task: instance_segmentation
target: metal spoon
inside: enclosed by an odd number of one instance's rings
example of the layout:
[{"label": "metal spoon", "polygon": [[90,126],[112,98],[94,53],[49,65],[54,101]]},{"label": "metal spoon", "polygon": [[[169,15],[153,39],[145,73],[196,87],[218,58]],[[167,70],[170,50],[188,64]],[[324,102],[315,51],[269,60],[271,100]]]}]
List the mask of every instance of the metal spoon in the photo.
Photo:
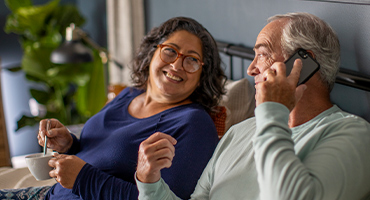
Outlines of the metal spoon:
[{"label": "metal spoon", "polygon": [[[43,155],[45,156],[47,152],[47,136],[45,133],[45,141],[43,151]],[[51,123],[50,124],[50,119],[48,119],[47,122],[47,133],[50,129]]]}]

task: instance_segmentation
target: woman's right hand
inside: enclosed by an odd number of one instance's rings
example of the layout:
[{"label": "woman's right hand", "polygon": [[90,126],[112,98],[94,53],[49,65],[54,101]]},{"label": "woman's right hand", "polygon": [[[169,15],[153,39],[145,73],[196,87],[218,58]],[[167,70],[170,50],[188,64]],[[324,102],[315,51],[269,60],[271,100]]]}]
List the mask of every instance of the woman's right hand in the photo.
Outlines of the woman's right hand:
[{"label": "woman's right hand", "polygon": [[169,135],[159,132],[152,135],[141,143],[139,148],[138,157],[138,162],[136,174],[137,179],[141,182],[146,183],[153,183],[159,181],[161,176],[160,170],[164,168],[169,168],[172,164],[173,157],[175,156],[175,150],[174,145],[178,142],[174,138]]},{"label": "woman's right hand", "polygon": [[[39,127],[39,131],[38,136],[37,135],[39,145],[44,146],[45,142],[45,133],[48,138],[47,143],[47,148],[50,148],[60,153],[64,153],[68,151],[72,145],[73,141],[73,139],[68,129],[61,123],[56,119],[44,119],[40,121]],[[47,127],[50,127],[49,131],[47,131]]]}]

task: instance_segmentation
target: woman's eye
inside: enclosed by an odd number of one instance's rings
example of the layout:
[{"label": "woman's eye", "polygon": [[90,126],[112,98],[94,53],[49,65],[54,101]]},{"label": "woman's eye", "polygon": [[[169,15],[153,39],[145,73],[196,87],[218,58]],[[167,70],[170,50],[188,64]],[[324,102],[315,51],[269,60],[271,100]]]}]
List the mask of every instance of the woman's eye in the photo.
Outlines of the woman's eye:
[{"label": "woman's eye", "polygon": [[165,48],[163,49],[163,53],[164,53],[168,55],[176,55],[177,53],[174,49],[170,48]]},{"label": "woman's eye", "polygon": [[197,61],[199,60],[193,57],[189,56],[186,58],[189,62],[195,63],[199,62]]}]

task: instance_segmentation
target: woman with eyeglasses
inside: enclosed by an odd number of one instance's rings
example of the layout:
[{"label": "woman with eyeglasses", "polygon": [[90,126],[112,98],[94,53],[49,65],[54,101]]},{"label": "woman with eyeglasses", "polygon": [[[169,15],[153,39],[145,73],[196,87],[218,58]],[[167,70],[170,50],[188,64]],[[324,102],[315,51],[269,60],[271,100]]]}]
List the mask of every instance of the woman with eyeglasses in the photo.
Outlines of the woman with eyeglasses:
[{"label": "woman with eyeglasses", "polygon": [[[45,133],[48,137],[47,146],[60,153],[48,163],[54,168],[49,174],[59,182],[50,188],[46,188],[46,199],[138,199],[138,192],[135,182],[135,173],[138,163],[147,161],[158,162],[167,165],[171,162],[171,168],[164,169],[158,172],[178,196],[185,199],[189,198],[203,170],[211,156],[218,142],[216,128],[209,114],[218,103],[224,91],[225,76],[220,64],[220,59],[214,39],[204,27],[193,19],[182,17],[176,17],[167,21],[160,26],[152,29],[144,38],[135,58],[132,77],[133,86],[125,89],[98,113],[86,122],[79,140],[72,134],[57,119],[51,119],[51,130],[46,132],[47,120],[41,120],[38,138],[39,144],[43,147]],[[170,160],[165,156],[175,152],[176,156]],[[140,156],[138,162],[138,151],[141,151]],[[146,169],[151,172],[155,169]],[[171,144],[171,148],[166,147]]]}]

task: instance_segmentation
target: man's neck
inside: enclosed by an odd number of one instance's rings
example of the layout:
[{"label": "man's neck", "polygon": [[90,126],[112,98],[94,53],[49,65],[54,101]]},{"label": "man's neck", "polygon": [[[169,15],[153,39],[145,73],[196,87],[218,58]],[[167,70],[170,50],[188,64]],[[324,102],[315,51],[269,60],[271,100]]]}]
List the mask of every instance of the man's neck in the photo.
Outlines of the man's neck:
[{"label": "man's neck", "polygon": [[330,96],[328,91],[326,90],[321,90],[317,88],[313,89],[310,89],[308,87],[300,101],[297,103],[295,107],[291,112],[289,116],[289,126],[290,128],[301,125],[302,124],[307,122],[315,117],[324,111],[332,107],[333,105],[330,100]]}]

